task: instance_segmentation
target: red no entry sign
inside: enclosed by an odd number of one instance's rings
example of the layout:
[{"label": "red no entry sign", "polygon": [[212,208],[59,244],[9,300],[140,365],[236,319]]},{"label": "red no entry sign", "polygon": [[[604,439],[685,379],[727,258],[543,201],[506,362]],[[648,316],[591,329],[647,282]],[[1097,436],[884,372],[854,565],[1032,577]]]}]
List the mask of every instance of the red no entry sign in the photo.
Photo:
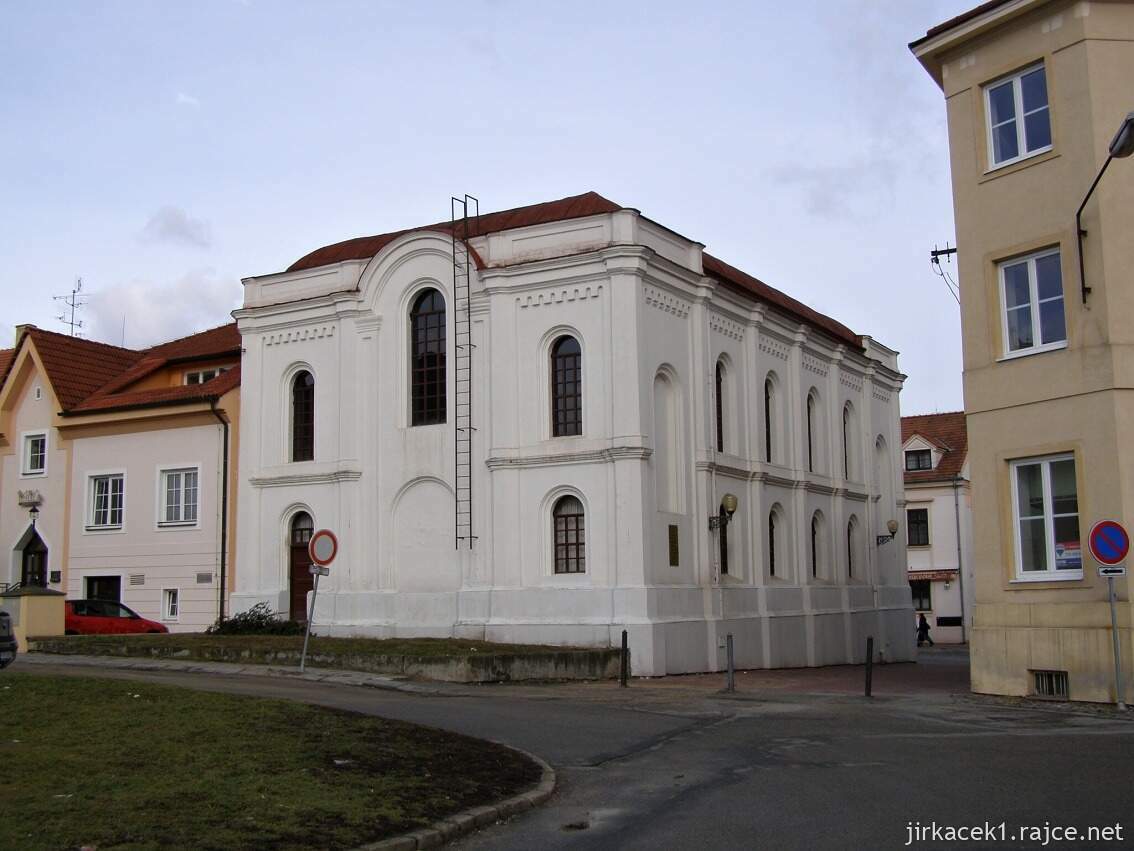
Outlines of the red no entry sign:
[{"label": "red no entry sign", "polygon": [[1130,538],[1124,527],[1116,521],[1110,520],[1102,520],[1093,525],[1089,534],[1088,541],[1090,551],[1095,560],[1104,565],[1115,565],[1124,561],[1129,553],[1130,545]]},{"label": "red no entry sign", "polygon": [[330,564],[337,554],[338,544],[337,537],[328,529],[320,529],[313,534],[308,544],[309,555],[312,561],[319,566],[325,566]]}]

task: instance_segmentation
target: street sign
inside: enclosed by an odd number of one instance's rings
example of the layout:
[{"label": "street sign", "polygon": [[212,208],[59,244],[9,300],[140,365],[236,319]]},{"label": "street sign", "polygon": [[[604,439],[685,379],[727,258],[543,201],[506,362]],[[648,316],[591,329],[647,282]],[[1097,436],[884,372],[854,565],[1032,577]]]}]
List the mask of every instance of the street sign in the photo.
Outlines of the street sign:
[{"label": "street sign", "polygon": [[321,566],[313,564],[309,568],[309,573],[318,576],[328,576],[330,573],[330,568],[325,566]]},{"label": "street sign", "polygon": [[328,529],[322,529],[315,532],[310,539],[308,547],[310,559],[318,566],[324,567],[330,564],[337,554],[338,544],[337,537]]},{"label": "street sign", "polygon": [[1101,577],[1106,577],[1127,576],[1127,570],[1125,565],[1112,566],[1106,566],[1100,565],[1098,568],[1098,575]]},{"label": "street sign", "polygon": [[1110,520],[1103,520],[1094,524],[1090,531],[1088,538],[1089,548],[1094,559],[1101,564],[1110,566],[1119,564],[1125,560],[1129,552],[1130,546],[1130,537],[1124,527],[1116,521]]}]

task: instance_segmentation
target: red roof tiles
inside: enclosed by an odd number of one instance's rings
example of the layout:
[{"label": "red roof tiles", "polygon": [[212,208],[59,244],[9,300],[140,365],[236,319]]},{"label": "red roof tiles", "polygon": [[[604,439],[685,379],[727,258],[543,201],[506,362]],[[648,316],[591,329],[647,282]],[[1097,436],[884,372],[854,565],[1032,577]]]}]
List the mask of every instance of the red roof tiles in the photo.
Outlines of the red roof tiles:
[{"label": "red roof tiles", "polygon": [[901,418],[903,446],[913,435],[918,435],[941,449],[943,453],[937,465],[933,470],[904,472],[904,479],[907,484],[937,481],[949,481],[960,475],[967,453],[967,431],[964,411],[945,413],[907,416]]},{"label": "red roof tiles", "polygon": [[[470,237],[534,225],[615,212],[626,208],[592,191],[576,196],[482,215],[470,221]],[[702,258],[706,274],[719,280],[742,294],[767,303],[857,349],[862,349],[861,339],[847,327],[743,272],[705,253]],[[292,272],[349,260],[369,259],[397,238],[407,233],[430,230],[451,233],[450,221],[367,237],[361,237],[319,248],[296,261],[286,271]],[[477,259],[478,269],[484,265]]]},{"label": "red roof tiles", "polygon": [[[239,369],[235,368],[204,384],[122,392],[128,387],[171,362],[240,356],[240,337],[234,322],[153,347],[147,350],[137,351],[74,337],[29,326],[24,338],[32,341],[65,414],[112,410],[205,400],[218,397],[239,385]],[[17,350],[0,351],[0,384],[5,380]]]}]

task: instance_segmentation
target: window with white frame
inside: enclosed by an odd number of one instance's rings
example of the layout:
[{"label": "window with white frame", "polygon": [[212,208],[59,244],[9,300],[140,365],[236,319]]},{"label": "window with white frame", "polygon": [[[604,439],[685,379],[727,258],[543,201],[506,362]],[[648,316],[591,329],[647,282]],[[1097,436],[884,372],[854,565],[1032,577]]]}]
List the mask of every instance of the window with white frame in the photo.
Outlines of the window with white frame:
[{"label": "window with white frame", "polygon": [[30,476],[44,475],[46,471],[47,437],[45,433],[25,435],[24,440],[22,474]]},{"label": "window with white frame", "polygon": [[198,470],[194,468],[168,469],[160,471],[160,490],[159,525],[194,525],[198,520]]},{"label": "window with white frame", "polygon": [[1000,263],[999,270],[1003,311],[1003,326],[1006,354],[1026,353],[1064,347],[1067,339],[1064,306],[1060,250],[1054,249]]},{"label": "window with white frame", "polygon": [[1077,578],[1082,577],[1082,565],[1075,462],[1072,454],[1016,461],[1011,464],[1016,547],[1017,578],[1030,580]]},{"label": "window with white frame", "polygon": [[90,510],[88,528],[99,529],[111,529],[122,528],[124,513],[124,477],[121,473],[97,475],[90,477]]},{"label": "window with white frame", "polygon": [[1042,63],[985,86],[986,117],[989,136],[989,163],[992,168],[1003,166],[1049,150],[1052,144],[1049,108],[1045,69]]},{"label": "window with white frame", "polygon": [[184,383],[187,385],[194,385],[203,384],[228,371],[231,367],[223,366],[201,370],[191,371],[184,373]]},{"label": "window with white frame", "polygon": [[162,616],[163,620],[178,620],[179,616],[179,589],[173,588],[167,588],[162,590]]}]

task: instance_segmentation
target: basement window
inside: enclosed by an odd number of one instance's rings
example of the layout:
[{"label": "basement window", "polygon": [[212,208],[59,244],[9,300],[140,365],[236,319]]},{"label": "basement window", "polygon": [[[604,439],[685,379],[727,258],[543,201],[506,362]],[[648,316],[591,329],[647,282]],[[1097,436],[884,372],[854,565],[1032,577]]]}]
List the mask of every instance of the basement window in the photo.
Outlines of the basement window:
[{"label": "basement window", "polygon": [[1048,699],[1067,700],[1069,695],[1068,682],[1068,673],[1064,671],[1048,671],[1036,670],[1031,672],[1033,676],[1033,692],[1034,696]]}]

